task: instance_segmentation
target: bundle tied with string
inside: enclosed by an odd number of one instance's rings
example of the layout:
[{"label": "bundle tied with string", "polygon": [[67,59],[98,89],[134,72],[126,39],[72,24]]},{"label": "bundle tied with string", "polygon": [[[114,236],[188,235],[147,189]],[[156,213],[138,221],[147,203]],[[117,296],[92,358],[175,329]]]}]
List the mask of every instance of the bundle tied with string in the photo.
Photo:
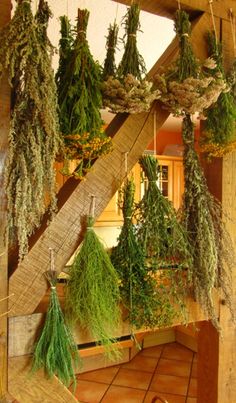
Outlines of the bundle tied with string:
[{"label": "bundle tied with string", "polygon": [[104,346],[105,353],[111,360],[117,360],[120,356],[118,346],[116,342],[115,334],[118,329],[120,322],[120,309],[119,305],[120,301],[119,284],[118,276],[103,245],[94,230],[94,197],[92,197],[90,214],[87,218],[87,227],[82,245],[74,260],[69,272],[69,278],[66,293],[66,311],[69,323],[72,325],[78,324],[81,328],[87,330],[98,345]]},{"label": "bundle tied with string", "polygon": [[[101,68],[97,61],[95,62],[89,48],[88,42],[86,38],[86,33],[90,11],[78,9],[76,36],[71,35],[71,29],[67,17],[61,17],[61,32],[59,69],[56,76],[57,80],[58,95],[60,115],[60,127],[63,135],[65,146],[65,150],[60,159],[64,161],[64,167],[61,172],[66,175],[73,175],[77,178],[83,178],[87,172],[91,167],[92,162],[98,157],[107,153],[111,150],[111,138],[107,136],[104,130],[100,112],[102,106],[101,85]],[[69,160],[78,160],[78,168],[72,173],[69,169]]]},{"label": "bundle tied with string", "polygon": [[51,249],[51,270],[45,272],[45,276],[49,283],[51,288],[50,300],[42,332],[34,348],[31,372],[34,373],[42,367],[49,378],[55,375],[68,387],[72,381],[75,387],[76,379],[74,369],[79,365],[79,357],[77,348],[71,332],[65,321],[56,290],[57,278],[57,272],[55,271],[53,257],[53,252]]},{"label": "bundle tied with string", "polygon": [[201,63],[194,54],[190,38],[191,36],[191,25],[188,14],[184,11],[180,9],[176,11],[175,20],[175,30],[179,40],[179,56],[177,60],[165,68],[160,68],[154,79],[155,86],[160,92],[160,99],[166,109],[177,116],[184,116],[184,114],[193,114],[198,113],[201,117],[204,113],[204,111],[216,102],[221,92],[228,91],[228,85],[221,71],[215,69],[216,63],[213,58],[209,58]]},{"label": "bundle tied with string", "polygon": [[121,284],[120,285],[122,300],[126,313],[125,319],[130,321],[131,329],[131,336],[136,329],[144,328],[154,328],[169,325],[174,316],[174,313],[165,289],[163,285],[158,285],[156,280],[147,266],[145,260],[145,252],[143,247],[138,241],[136,228],[133,222],[134,206],[134,183],[132,179],[127,179],[122,190],[123,200],[121,208],[123,213],[124,221],[118,240],[118,244],[112,249],[111,256],[111,260],[119,275]]},{"label": "bundle tied with string", "polygon": [[[232,151],[236,148],[236,105],[235,98],[230,88],[230,83],[228,86],[229,91],[221,93],[215,104],[214,104],[206,111],[203,129],[201,133],[201,149],[210,160],[213,157],[221,157]],[[207,39],[209,55],[216,63],[215,72],[220,71],[225,78],[226,75],[223,66],[222,44],[217,42],[216,35],[212,32],[208,32]]]},{"label": "bundle tied with string", "polygon": [[9,81],[11,88],[11,114],[9,136],[9,149],[6,161],[4,183],[7,199],[8,221],[8,227],[10,243],[14,244],[18,241],[19,247],[19,260],[25,256],[28,250],[28,238],[39,225],[43,215],[49,206],[51,215],[56,209],[56,189],[54,164],[56,157],[62,146],[62,141],[59,131],[57,108],[57,97],[53,71],[51,64],[52,48],[47,36],[47,28],[51,12],[46,1],[40,0],[36,14],[33,16],[29,0],[17,1],[14,15],[10,22],[0,32],[0,80],[3,73],[8,73]]},{"label": "bundle tied with string", "polygon": [[[144,59],[139,53],[137,47],[137,33],[140,28],[140,23],[139,21],[140,9],[137,3],[132,3],[124,18],[125,34],[125,47],[122,59],[117,69],[111,70],[109,76],[106,72],[106,63],[104,66],[104,81],[102,84],[103,106],[108,108],[111,112],[116,113],[120,112],[137,113],[149,111],[153,101],[158,98],[159,92],[153,89],[153,83],[144,78],[146,71]],[[113,40],[112,47],[115,49],[117,42],[117,37],[115,34],[115,25],[114,28],[109,30],[107,44],[107,54],[106,59],[107,61],[111,52],[111,48],[108,44]],[[114,60],[114,50],[112,55]]]}]

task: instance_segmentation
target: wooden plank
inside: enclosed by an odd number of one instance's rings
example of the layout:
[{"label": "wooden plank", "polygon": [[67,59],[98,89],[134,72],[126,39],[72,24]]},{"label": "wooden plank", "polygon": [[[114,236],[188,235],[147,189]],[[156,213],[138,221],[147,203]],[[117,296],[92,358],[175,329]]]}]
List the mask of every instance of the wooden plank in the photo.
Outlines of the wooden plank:
[{"label": "wooden plank", "polygon": [[[0,229],[1,227],[0,236],[0,400],[1,402],[5,401],[7,393],[7,321],[8,301],[6,298],[8,295],[8,261],[7,257],[8,253],[7,246],[7,240],[5,236],[7,220],[7,216],[6,197],[4,189],[4,168],[8,147],[9,117],[10,119],[10,91],[6,76],[4,76],[0,83],[0,151],[1,149],[0,158]],[[0,29],[10,20],[11,0],[2,0],[0,7]]]},{"label": "wooden plank", "polygon": [[[139,0],[139,4],[141,9],[154,14],[172,19],[174,18],[174,14],[178,7],[177,0]],[[193,20],[200,12],[206,12],[210,15],[210,8],[209,1],[205,0],[180,0],[181,8],[188,12]],[[221,18],[225,20],[229,20],[229,10],[231,7],[235,15],[236,9],[235,0],[228,0],[226,1],[213,1],[213,11],[215,16]],[[130,4],[130,0],[111,0],[129,6]]]},{"label": "wooden plank", "polygon": [[79,402],[68,389],[54,376],[50,379],[47,379],[42,369],[30,377],[29,373],[31,366],[31,360],[30,356],[21,356],[23,357],[9,358],[9,391],[21,403],[68,403]]}]

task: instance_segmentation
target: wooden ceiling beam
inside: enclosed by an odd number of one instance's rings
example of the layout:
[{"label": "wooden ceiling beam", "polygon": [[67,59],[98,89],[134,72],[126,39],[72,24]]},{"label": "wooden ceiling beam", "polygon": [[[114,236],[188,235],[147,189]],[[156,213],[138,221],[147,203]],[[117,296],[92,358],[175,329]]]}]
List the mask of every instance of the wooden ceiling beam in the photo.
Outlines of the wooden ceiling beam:
[{"label": "wooden ceiling beam", "polygon": [[[139,0],[139,4],[141,9],[150,13],[165,17],[172,19],[174,18],[174,14],[178,7],[178,3],[177,0]],[[206,12],[210,14],[210,5],[208,0],[180,0],[181,8],[186,11],[190,14],[190,18],[193,19],[200,13]],[[235,16],[236,12],[236,4],[235,0],[228,0],[226,1],[213,1],[212,6],[214,15],[222,19],[229,20],[229,12],[231,8]],[[119,3],[124,4],[128,6],[130,5],[130,0],[111,0]]]}]

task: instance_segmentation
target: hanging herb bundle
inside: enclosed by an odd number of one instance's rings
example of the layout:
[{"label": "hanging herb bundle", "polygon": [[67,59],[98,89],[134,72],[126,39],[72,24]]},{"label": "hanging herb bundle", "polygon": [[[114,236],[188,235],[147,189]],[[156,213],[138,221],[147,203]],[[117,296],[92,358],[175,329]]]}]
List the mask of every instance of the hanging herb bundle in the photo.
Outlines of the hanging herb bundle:
[{"label": "hanging herb bundle", "polygon": [[19,245],[19,257],[21,260],[28,250],[28,238],[39,224],[42,217],[49,203],[51,212],[56,209],[56,193],[54,164],[57,152],[62,144],[58,128],[57,103],[56,89],[51,62],[52,48],[46,34],[48,20],[51,14],[47,4],[44,0],[40,0],[38,10],[34,19],[29,0],[18,1],[14,16],[11,21],[0,33],[1,48],[0,53],[0,77],[3,71],[8,71],[9,81],[12,88],[12,105],[9,138],[9,150],[5,170],[5,183],[8,206],[8,226],[10,237],[13,243],[17,238]]},{"label": "hanging herb bundle", "polygon": [[185,189],[183,202],[183,223],[186,227],[188,234],[193,256],[193,267],[190,266],[188,271],[190,279],[193,285],[194,294],[215,326],[218,327],[218,317],[213,297],[214,287],[221,287],[225,300],[231,311],[232,317],[234,317],[231,300],[232,293],[230,280],[232,272],[233,264],[235,260],[232,243],[229,235],[226,230],[222,220],[222,213],[220,203],[216,201],[210,193],[200,163],[198,156],[194,148],[194,127],[189,115],[185,115],[183,125],[184,159]]},{"label": "hanging herb bundle", "polygon": [[82,329],[88,330],[95,340],[97,344],[105,347],[105,351],[110,358],[115,359],[119,358],[119,351],[114,343],[116,342],[114,334],[118,328],[120,320],[120,310],[119,306],[120,300],[118,277],[116,272],[104,247],[93,229],[94,218],[88,215],[87,224],[87,228],[81,249],[76,256],[74,261],[70,269],[66,295],[66,311],[71,324],[78,322]]},{"label": "hanging herb bundle", "polygon": [[55,375],[68,387],[72,381],[76,384],[76,379],[74,369],[79,363],[79,357],[77,348],[70,330],[66,324],[64,318],[60,305],[56,289],[57,279],[57,272],[50,270],[44,274],[51,285],[51,292],[49,304],[43,329],[38,341],[37,342],[33,354],[32,371],[33,373],[42,368],[43,368],[46,374],[49,378]]},{"label": "hanging herb bundle", "polygon": [[[221,93],[216,103],[209,108],[205,113],[206,119],[204,122],[204,128],[203,128],[201,141],[202,151],[205,152],[208,158],[217,157],[221,157],[236,148],[236,128],[235,124],[236,120],[236,105],[234,97],[231,91]],[[225,74],[223,66],[222,53],[222,45],[216,41],[215,33],[208,33],[207,39],[208,43],[209,55],[216,63],[215,72],[220,72],[225,78]]]},{"label": "hanging herb bundle", "polygon": [[203,63],[200,63],[195,56],[192,47],[190,39],[191,35],[191,25],[188,14],[182,10],[177,10],[175,20],[175,30],[179,38],[179,57],[176,62],[164,69],[160,69],[159,73],[155,75],[154,81],[161,94],[160,99],[169,111],[175,115],[193,114],[197,112],[201,114],[208,108],[217,101],[219,96],[222,91],[227,91],[227,83],[220,71],[215,71],[216,64],[214,60],[210,58],[206,59]]},{"label": "hanging herb bundle", "polygon": [[139,329],[143,327],[150,328],[159,327],[169,325],[177,314],[170,300],[167,287],[163,284],[161,275],[158,282],[151,272],[145,265],[145,253],[142,245],[138,242],[136,234],[136,229],[132,221],[132,217],[134,212],[134,185],[133,180],[127,180],[124,186],[123,193],[123,203],[122,208],[124,220],[123,226],[120,233],[117,246],[113,248],[111,255],[111,260],[119,275],[121,282],[121,293],[124,306],[128,312],[128,319],[131,324],[131,333],[133,327]]},{"label": "hanging herb bundle", "polygon": [[[153,83],[143,78],[146,72],[145,63],[143,58],[139,53],[137,47],[137,33],[140,29],[140,23],[139,21],[140,9],[137,3],[132,3],[126,14],[124,23],[125,29],[125,48],[123,56],[117,70],[117,74],[115,76],[115,71],[110,74],[103,83],[102,87],[103,99],[103,103],[104,107],[108,107],[113,113],[121,112],[136,113],[148,111],[152,102],[158,97],[159,91],[153,90]],[[111,42],[114,35],[112,30],[109,30],[108,38]],[[111,51],[107,45],[107,60]]]},{"label": "hanging herb bundle", "polygon": [[107,80],[110,77],[114,77],[116,73],[115,56],[115,51],[117,46],[118,38],[118,30],[119,30],[118,26],[115,21],[113,25],[109,25],[108,33],[106,45],[107,53],[104,63],[103,72],[103,80]]},{"label": "hanging herb bundle", "polygon": [[138,205],[138,213],[137,217],[138,223],[138,237],[140,242],[144,247],[148,261],[152,270],[155,271],[158,269],[168,267],[188,268],[192,264],[191,259],[190,248],[185,230],[177,218],[177,214],[171,202],[163,196],[158,186],[158,162],[155,157],[148,155],[140,157],[139,162],[146,178],[148,182],[146,191],[141,201]]},{"label": "hanging herb bundle", "polygon": [[[97,157],[110,151],[111,147],[111,139],[107,137],[102,128],[102,121],[100,111],[102,106],[101,85],[101,69],[98,63],[93,60],[86,37],[86,33],[89,16],[89,11],[78,9],[77,29],[77,33],[71,52],[69,47],[64,54],[65,47],[64,42],[59,43],[61,47],[60,52],[61,58],[57,75],[58,94],[60,114],[60,126],[64,137],[66,160],[75,159],[81,160],[79,166],[73,175],[82,178],[91,165],[91,161],[97,158]],[[66,34],[66,38],[70,37],[68,26],[68,20],[65,28],[65,17],[61,19],[61,31],[62,35]],[[66,173],[64,169],[63,173]]]}]

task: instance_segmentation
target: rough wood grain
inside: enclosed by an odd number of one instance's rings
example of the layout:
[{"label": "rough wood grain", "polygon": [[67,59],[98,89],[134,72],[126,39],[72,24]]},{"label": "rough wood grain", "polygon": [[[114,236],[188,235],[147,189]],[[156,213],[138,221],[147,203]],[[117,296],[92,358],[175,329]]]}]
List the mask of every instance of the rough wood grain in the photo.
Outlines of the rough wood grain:
[{"label": "rough wood grain", "polygon": [[[6,197],[3,184],[4,180],[3,176],[4,174],[4,168],[8,147],[9,117],[10,119],[10,91],[6,76],[4,76],[0,83],[0,151],[1,149],[0,158],[0,401],[5,401],[7,390],[7,321],[8,301],[6,298],[8,294],[8,261],[7,257],[8,253],[7,248],[7,240],[5,236],[5,232],[7,219],[6,201]],[[11,0],[2,0],[0,7],[0,28],[6,25],[6,24],[10,19]]]},{"label": "rough wood grain", "polygon": [[22,356],[24,357],[9,358],[9,392],[21,403],[68,403],[79,402],[66,387],[54,376],[50,380],[46,378],[42,370],[31,376],[29,373],[31,365],[30,356]]}]

